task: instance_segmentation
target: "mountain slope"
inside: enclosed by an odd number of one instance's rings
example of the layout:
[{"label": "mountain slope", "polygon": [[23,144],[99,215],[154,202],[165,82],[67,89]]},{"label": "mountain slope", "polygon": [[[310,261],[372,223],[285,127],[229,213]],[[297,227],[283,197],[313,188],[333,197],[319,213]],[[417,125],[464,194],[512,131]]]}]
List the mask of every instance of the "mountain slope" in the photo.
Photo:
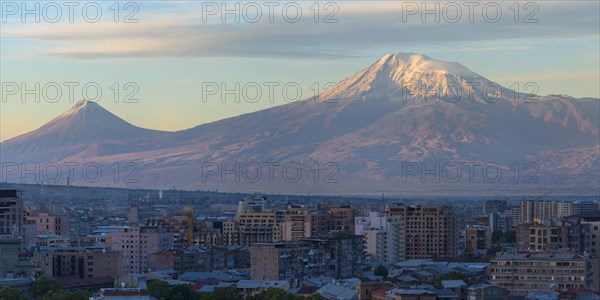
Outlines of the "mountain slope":
[{"label": "mountain slope", "polygon": [[[77,113],[69,113],[42,127],[39,131],[57,137],[61,145],[49,144],[34,132],[2,144],[2,159],[20,159],[29,161],[33,158],[103,162],[107,165],[117,162],[135,161],[140,167],[138,186],[198,187],[245,190],[259,188],[265,191],[288,189],[291,182],[275,178],[272,182],[265,173],[260,183],[236,181],[216,175],[207,181],[203,176],[203,163],[224,164],[229,168],[253,164],[301,162],[308,168],[316,162],[322,167],[331,162],[340,168],[336,174],[339,185],[314,185],[314,177],[305,175],[303,191],[334,188],[350,193],[369,188],[374,192],[389,189],[402,189],[403,167],[408,163],[426,163],[429,169],[438,164],[473,162],[499,165],[507,173],[511,166],[532,163],[540,168],[536,175],[542,184],[600,184],[600,100],[588,98],[580,99],[557,95],[543,96],[520,94],[500,86],[457,63],[439,61],[420,54],[393,53],[386,55],[315,99],[309,99],[231,118],[172,133],[149,131],[124,125],[122,119],[111,121],[123,135],[110,135],[106,132],[93,132],[93,127],[82,130],[72,128],[72,115],[79,115],[84,124],[95,117]],[[49,147],[62,150],[61,154],[44,151]],[[412,181],[421,182],[418,173]],[[89,136],[95,136],[89,142],[84,139]],[[506,175],[506,182],[513,178]]]},{"label": "mountain slope", "polygon": [[43,160],[61,160],[65,158],[79,156],[90,157],[115,153],[135,151],[140,148],[134,145],[162,135],[167,132],[151,130],[137,127],[112,114],[95,102],[83,100],[67,111],[36,130],[9,140],[2,143],[2,157],[26,161]]}]

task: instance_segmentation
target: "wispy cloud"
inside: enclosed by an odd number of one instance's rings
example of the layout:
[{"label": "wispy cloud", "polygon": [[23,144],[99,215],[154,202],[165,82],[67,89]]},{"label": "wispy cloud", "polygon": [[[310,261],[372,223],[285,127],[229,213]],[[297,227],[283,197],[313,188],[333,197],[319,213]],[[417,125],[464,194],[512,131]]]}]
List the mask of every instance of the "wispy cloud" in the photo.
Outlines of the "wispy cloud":
[{"label": "wispy cloud", "polygon": [[[547,38],[561,38],[577,36],[598,36],[599,19],[597,13],[599,4],[595,2],[583,2],[567,4],[538,2],[540,10],[535,16],[539,23],[522,23],[523,13],[515,23],[506,3],[503,19],[497,23],[486,22],[479,15],[472,24],[465,15],[458,22],[422,23],[420,17],[416,16],[403,20],[401,2],[380,1],[367,3],[339,2],[338,23],[315,23],[312,16],[305,16],[299,23],[288,23],[280,19],[270,24],[265,18],[259,23],[239,23],[201,22],[199,14],[192,9],[179,6],[165,12],[152,11],[137,24],[108,22],[104,23],[50,24],[26,24],[4,28],[1,33],[2,38],[33,40],[39,42],[39,54],[75,59],[150,57],[199,57],[222,56],[263,57],[300,57],[329,58],[356,56],[366,48],[387,45],[444,44],[458,42],[516,39]],[[464,52],[523,51],[531,50],[530,46],[516,46],[509,49],[505,47],[482,47],[464,48]],[[564,18],[565,14],[576,14],[577,18]]]}]

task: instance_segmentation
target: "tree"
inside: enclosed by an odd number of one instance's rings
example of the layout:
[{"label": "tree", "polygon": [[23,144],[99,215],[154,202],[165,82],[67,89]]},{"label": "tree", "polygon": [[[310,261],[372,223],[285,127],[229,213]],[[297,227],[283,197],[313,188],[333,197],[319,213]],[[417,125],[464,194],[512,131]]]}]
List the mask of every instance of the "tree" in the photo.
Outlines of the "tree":
[{"label": "tree", "polygon": [[234,287],[230,287],[226,288],[217,288],[211,293],[210,293],[209,297],[204,299],[217,300],[236,300],[241,299],[237,292],[236,288]]},{"label": "tree", "polygon": [[60,287],[56,281],[50,280],[45,277],[46,276],[41,276],[43,277],[39,277],[34,283],[33,286],[33,290],[34,298],[38,299],[37,298],[51,291],[56,291],[60,289]]},{"label": "tree", "polygon": [[511,231],[507,231],[504,236],[505,236],[506,242],[506,243],[510,243],[512,244],[516,243],[516,231],[514,230],[509,230]]},{"label": "tree", "polygon": [[199,298],[198,293],[197,293],[188,285],[177,285],[171,289],[171,292],[168,298],[169,299],[170,299],[193,300]]},{"label": "tree", "polygon": [[283,290],[281,289],[270,288],[265,291],[263,291],[255,296],[249,297],[249,299],[254,300],[280,300],[278,299],[285,300],[293,300],[293,295],[289,294]]},{"label": "tree", "polygon": [[92,294],[85,291],[79,290],[75,291],[59,290],[55,290],[53,291],[49,291],[39,297],[36,297],[37,300],[88,300]]},{"label": "tree", "polygon": [[320,300],[324,298],[318,295],[311,295],[307,296],[299,295],[292,295],[281,289],[275,288],[270,288],[256,295],[248,297],[249,300]]},{"label": "tree", "polygon": [[6,287],[4,287],[0,289],[0,300],[27,300],[27,298],[25,294],[20,290],[16,288]]},{"label": "tree", "polygon": [[171,290],[171,289],[168,283],[164,281],[160,280],[153,280],[148,283],[148,288],[150,295],[160,300],[161,299],[166,299],[170,296]]},{"label": "tree", "polygon": [[494,243],[498,243],[500,239],[504,236],[503,232],[500,230],[494,230],[492,234],[492,242]]},{"label": "tree", "polygon": [[512,230],[505,233],[500,230],[495,230],[492,234],[492,242],[495,243],[505,243],[514,244],[516,241],[516,231]]},{"label": "tree", "polygon": [[381,265],[380,265],[375,268],[374,273],[376,276],[380,276],[384,278],[388,278],[387,277],[389,273],[389,271],[385,266]]}]

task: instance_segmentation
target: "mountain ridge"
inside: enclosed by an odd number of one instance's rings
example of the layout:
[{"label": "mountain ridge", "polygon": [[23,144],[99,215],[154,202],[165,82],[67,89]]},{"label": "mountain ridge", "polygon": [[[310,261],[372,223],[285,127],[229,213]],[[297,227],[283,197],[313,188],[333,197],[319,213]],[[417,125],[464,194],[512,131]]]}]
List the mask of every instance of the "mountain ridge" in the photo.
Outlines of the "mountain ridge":
[{"label": "mountain ridge", "polygon": [[[149,131],[132,125],[106,111],[110,118],[97,103],[82,102],[37,130],[52,128],[50,134],[61,137],[60,133],[80,134],[63,127],[63,121],[67,120],[79,129],[101,122],[116,123],[121,135],[109,135],[105,132],[95,133],[92,142],[58,139],[63,145],[47,144],[34,131],[1,144],[3,161],[62,161],[66,159],[104,163],[132,161],[140,165],[142,185],[175,184],[195,188],[220,182],[203,182],[201,171],[204,163],[240,163],[291,162],[337,164],[346,184],[351,187],[357,182],[385,182],[396,187],[406,163],[429,163],[472,162],[496,163],[506,170],[513,164],[540,163],[540,176],[547,182],[577,182],[600,183],[599,140],[599,99],[554,95],[529,97],[533,102],[515,101],[515,94],[501,86],[486,90],[481,86],[495,84],[458,63],[438,61],[427,56],[411,53],[388,54],[344,80],[316,100],[309,99],[225,119],[174,132]],[[456,100],[449,86],[463,89],[463,94]],[[97,121],[89,122],[86,112],[88,108]],[[425,86],[411,90],[413,83]],[[266,189],[273,188],[273,184],[266,184]]]}]

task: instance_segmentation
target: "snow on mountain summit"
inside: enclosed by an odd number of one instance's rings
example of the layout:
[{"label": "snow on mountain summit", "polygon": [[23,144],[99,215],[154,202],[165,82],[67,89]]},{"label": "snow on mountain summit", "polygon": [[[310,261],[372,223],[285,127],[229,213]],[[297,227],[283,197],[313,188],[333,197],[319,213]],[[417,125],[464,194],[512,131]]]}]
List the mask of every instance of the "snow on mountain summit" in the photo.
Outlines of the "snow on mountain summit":
[{"label": "snow on mountain summit", "polygon": [[453,62],[440,61],[421,54],[396,52],[387,54],[373,64],[341,82],[334,88],[322,95],[323,99],[356,97],[357,96],[374,96],[378,98],[384,97],[392,101],[400,98],[404,92],[413,95],[447,94],[449,87],[458,85],[465,90],[477,89],[490,81],[465,67],[459,63]]}]

